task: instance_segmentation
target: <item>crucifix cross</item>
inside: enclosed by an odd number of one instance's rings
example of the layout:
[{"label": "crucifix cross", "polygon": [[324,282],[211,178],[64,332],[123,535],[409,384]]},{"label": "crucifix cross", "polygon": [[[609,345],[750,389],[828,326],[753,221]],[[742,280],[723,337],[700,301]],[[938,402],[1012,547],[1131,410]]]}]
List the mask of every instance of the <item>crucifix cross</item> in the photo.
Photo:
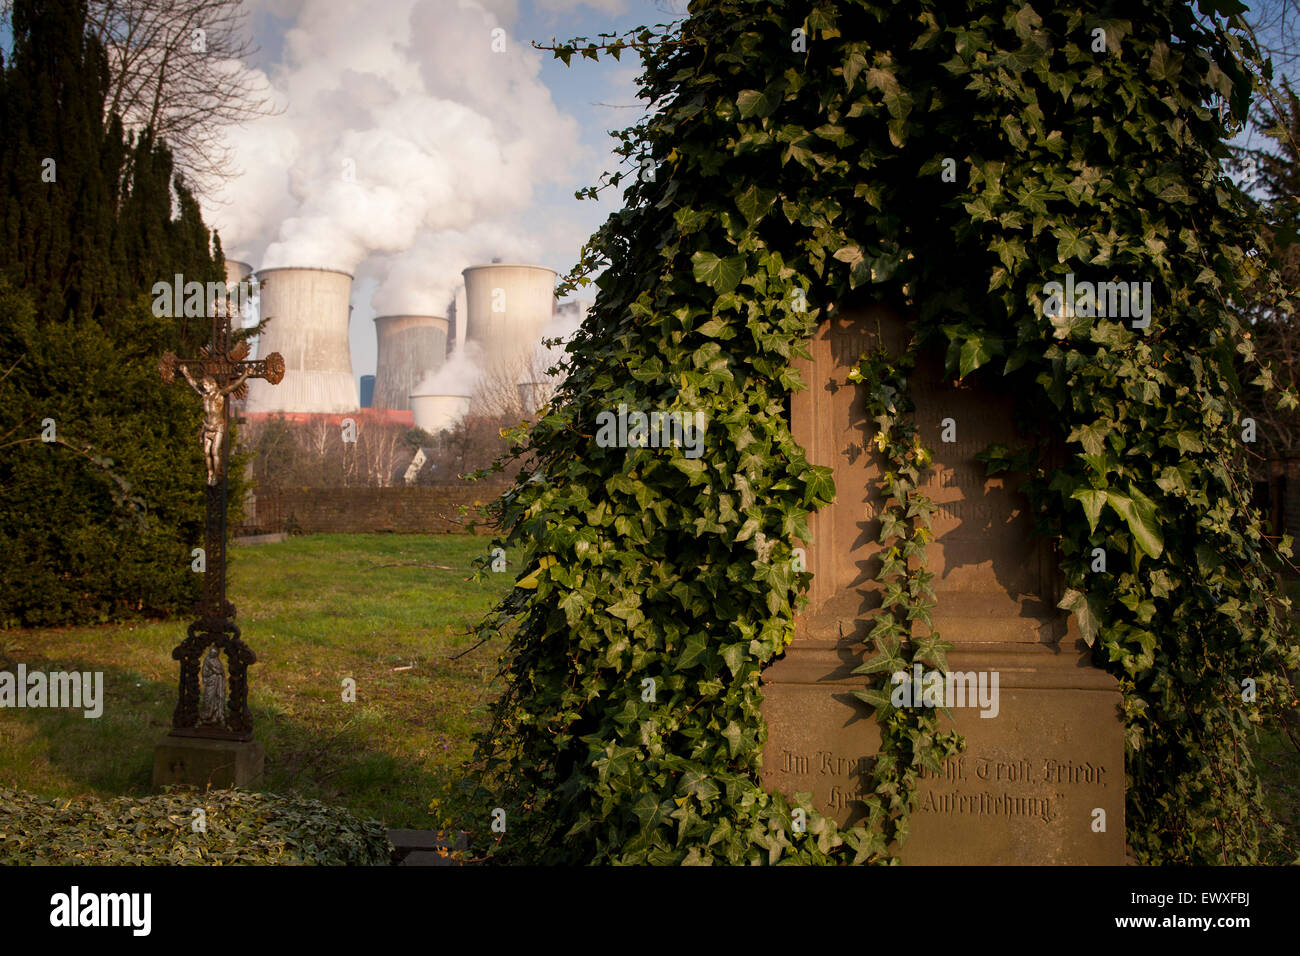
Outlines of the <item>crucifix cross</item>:
[{"label": "crucifix cross", "polygon": [[214,487],[225,478],[225,450],[228,416],[228,400],[231,395],[238,399],[246,397],[248,378],[262,378],[274,386],[282,380],[284,373],[284,361],[278,352],[259,360],[245,361],[250,349],[245,341],[231,347],[228,315],[214,315],[210,345],[201,348],[201,358],[190,360],[178,359],[171,351],[165,354],[160,363],[160,371],[164,381],[171,384],[178,370],[203,400],[204,418],[200,434],[208,474],[207,484]]},{"label": "crucifix cross", "polygon": [[[179,695],[171,733],[175,735],[252,739],[252,718],[247,703],[247,668],[257,657],[242,641],[233,606],[226,599],[226,470],[230,397],[244,398],[249,378],[262,378],[274,386],[284,378],[284,361],[278,352],[261,359],[246,362],[250,347],[242,341],[232,346],[228,311],[219,306],[213,317],[211,339],[197,359],[184,360],[167,351],[158,365],[163,381],[172,383],[178,370],[204,403],[200,437],[207,471],[203,598],[199,608],[199,618],[188,627],[188,636],[171,654],[181,665]],[[230,672],[228,700],[223,703],[225,680],[214,652],[204,667],[203,707],[200,713],[200,660],[207,649],[225,650]]]}]

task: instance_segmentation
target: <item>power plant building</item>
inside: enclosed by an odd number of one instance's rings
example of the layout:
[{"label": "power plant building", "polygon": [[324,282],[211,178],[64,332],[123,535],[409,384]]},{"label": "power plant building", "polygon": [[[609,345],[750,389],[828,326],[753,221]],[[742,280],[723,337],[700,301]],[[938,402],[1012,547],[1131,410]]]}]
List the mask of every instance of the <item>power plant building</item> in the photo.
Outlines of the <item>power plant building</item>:
[{"label": "power plant building", "polygon": [[[283,380],[275,387],[258,378],[250,381],[244,411],[249,414],[336,415],[366,407],[385,412],[412,414],[418,425],[436,434],[466,415],[474,382],[461,376],[437,379],[453,351],[470,345],[465,358],[475,380],[516,390],[524,407],[544,405],[543,368],[538,368],[540,338],[556,316],[556,272],[543,266],[495,261],[463,269],[463,285],[452,295],[447,317],[416,314],[388,314],[375,317],[377,357],[372,394],[360,395],[353,371],[349,334],[353,275],[342,270],[308,267],[278,267],[256,271],[260,294],[260,317],[268,320],[257,346],[257,355],[280,352],[287,366]],[[227,283],[242,283],[255,273],[250,265],[227,259]]]},{"label": "power plant building", "polygon": [[250,380],[246,411],[252,414],[283,412],[336,413],[359,409],[359,395],[352,369],[349,338],[351,274],[336,270],[298,267],[261,270],[257,276],[261,286],[261,317],[271,319],[259,340],[258,355],[280,352],[287,366],[284,379],[275,387],[260,379]]},{"label": "power plant building", "polygon": [[486,265],[472,266],[463,270],[466,310],[463,323],[457,313],[457,337],[463,332],[465,341],[478,344],[480,350],[479,359],[487,367],[498,366],[512,370],[516,366],[522,371],[533,363],[536,346],[555,309],[556,272],[543,266],[494,262]]},{"label": "power plant building", "polygon": [[228,286],[235,285],[249,278],[253,272],[253,267],[249,264],[237,260],[225,259],[225,279]]},{"label": "power plant building", "polygon": [[374,318],[377,338],[377,364],[374,389],[374,408],[411,410],[410,395],[428,375],[440,369],[445,362],[447,351],[448,319],[430,315],[385,315]]},{"label": "power plant building", "polygon": [[453,427],[468,414],[472,397],[468,395],[436,394],[411,394],[410,401],[416,427],[434,436],[440,432]]}]

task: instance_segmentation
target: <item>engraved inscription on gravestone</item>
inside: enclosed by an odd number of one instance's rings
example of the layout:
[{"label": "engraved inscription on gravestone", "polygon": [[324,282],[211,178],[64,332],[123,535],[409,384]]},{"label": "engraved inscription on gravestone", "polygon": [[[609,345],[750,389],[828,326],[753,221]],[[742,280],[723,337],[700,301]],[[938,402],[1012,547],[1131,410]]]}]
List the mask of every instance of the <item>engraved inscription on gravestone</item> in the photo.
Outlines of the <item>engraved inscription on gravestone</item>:
[{"label": "engraved inscription on gravestone", "polygon": [[[1012,476],[988,478],[975,456],[994,442],[1017,448],[1029,441],[1015,430],[1013,398],[993,392],[996,382],[957,388],[944,381],[941,355],[921,355],[909,385],[924,443],[934,452],[934,468],[923,477],[925,493],[936,503],[926,567],[935,574],[935,629],[950,643],[949,670],[970,684],[996,674],[996,708],[955,707],[955,729],[967,738],[967,752],[950,760],[941,774],[926,773],[902,861],[920,863],[1117,863],[1123,860],[1123,741],[1116,681],[1091,664],[1057,604],[1060,588],[1051,545],[1030,535],[1031,517]],[[791,396],[791,429],[812,463],[832,467],[837,500],[809,518],[810,542],[802,542],[813,577],[808,604],[796,617],[795,639],[785,656],[764,671],[764,712],[769,731],[762,771],[766,784],[788,793],[811,792],[818,808],[844,825],[862,818],[861,792],[880,737],[871,710],[851,695],[868,679],[850,672],[863,660],[864,641],[880,599],[876,583],[880,507],[885,497],[861,387],[848,384],[848,372],[877,340],[895,354],[907,346],[908,326],[891,311],[877,306],[843,311],[823,321],[800,368],[808,389]],[[1092,829],[1094,809],[1106,810],[1106,832]],[[952,419],[956,442],[940,441],[944,419]]]}]

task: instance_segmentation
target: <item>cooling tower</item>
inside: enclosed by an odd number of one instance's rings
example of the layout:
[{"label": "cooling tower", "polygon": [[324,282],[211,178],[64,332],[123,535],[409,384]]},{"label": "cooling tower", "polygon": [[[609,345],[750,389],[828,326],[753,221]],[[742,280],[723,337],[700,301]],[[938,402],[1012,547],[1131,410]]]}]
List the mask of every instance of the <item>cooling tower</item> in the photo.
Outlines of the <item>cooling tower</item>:
[{"label": "cooling tower", "polygon": [[248,278],[252,274],[253,270],[252,266],[246,263],[237,260],[225,259],[225,280],[228,286],[236,284]]},{"label": "cooling tower", "polygon": [[532,363],[535,348],[554,311],[556,275],[554,270],[535,265],[494,263],[466,268],[463,272],[466,294],[466,312],[463,325],[458,314],[458,339],[463,328],[465,340],[479,343],[485,365],[504,365],[510,371],[525,371]]},{"label": "cooling tower", "polygon": [[446,361],[448,322],[446,318],[424,315],[385,315],[374,318],[378,347],[373,407],[404,410],[412,408],[409,398],[426,376],[440,369]]},{"label": "cooling tower", "polygon": [[348,333],[350,313],[349,299],[352,277],[349,273],[320,268],[274,268],[259,272],[261,317],[271,319],[259,340],[258,355],[280,352],[287,368],[282,382],[274,387],[259,379],[250,380],[247,413],[289,412],[336,413],[359,409],[358,391],[352,371]]},{"label": "cooling tower", "polygon": [[248,324],[247,320],[252,312],[253,288],[249,279],[253,272],[252,266],[239,260],[225,259],[225,282],[227,294],[225,305],[219,308],[228,309],[233,327],[242,327]]},{"label": "cooling tower", "polygon": [[440,431],[451,428],[468,413],[471,399],[469,395],[453,395],[411,394],[409,399],[416,427],[436,436]]}]

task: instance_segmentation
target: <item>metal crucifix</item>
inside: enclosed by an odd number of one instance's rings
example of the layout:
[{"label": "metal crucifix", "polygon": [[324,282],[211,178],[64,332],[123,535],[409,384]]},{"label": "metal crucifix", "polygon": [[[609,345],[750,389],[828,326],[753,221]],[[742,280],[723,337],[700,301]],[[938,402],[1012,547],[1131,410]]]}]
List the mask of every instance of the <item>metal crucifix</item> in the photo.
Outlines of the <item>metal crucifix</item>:
[{"label": "metal crucifix", "polygon": [[[228,310],[220,302],[213,316],[211,340],[198,359],[183,360],[168,351],[158,364],[163,381],[172,383],[178,370],[203,400],[204,415],[200,435],[207,471],[203,598],[198,609],[199,619],[189,625],[186,638],[171,654],[180,663],[179,698],[173,716],[171,735],[246,740],[252,739],[252,717],[247,698],[247,668],[257,657],[243,641],[235,620],[235,607],[226,600],[226,471],[230,396],[244,398],[249,378],[262,378],[273,386],[282,380],[285,368],[281,355],[275,352],[257,361],[245,361],[250,347],[242,341],[232,347]],[[228,699],[219,656],[224,649],[229,671]],[[200,688],[200,666],[204,679]]]}]

